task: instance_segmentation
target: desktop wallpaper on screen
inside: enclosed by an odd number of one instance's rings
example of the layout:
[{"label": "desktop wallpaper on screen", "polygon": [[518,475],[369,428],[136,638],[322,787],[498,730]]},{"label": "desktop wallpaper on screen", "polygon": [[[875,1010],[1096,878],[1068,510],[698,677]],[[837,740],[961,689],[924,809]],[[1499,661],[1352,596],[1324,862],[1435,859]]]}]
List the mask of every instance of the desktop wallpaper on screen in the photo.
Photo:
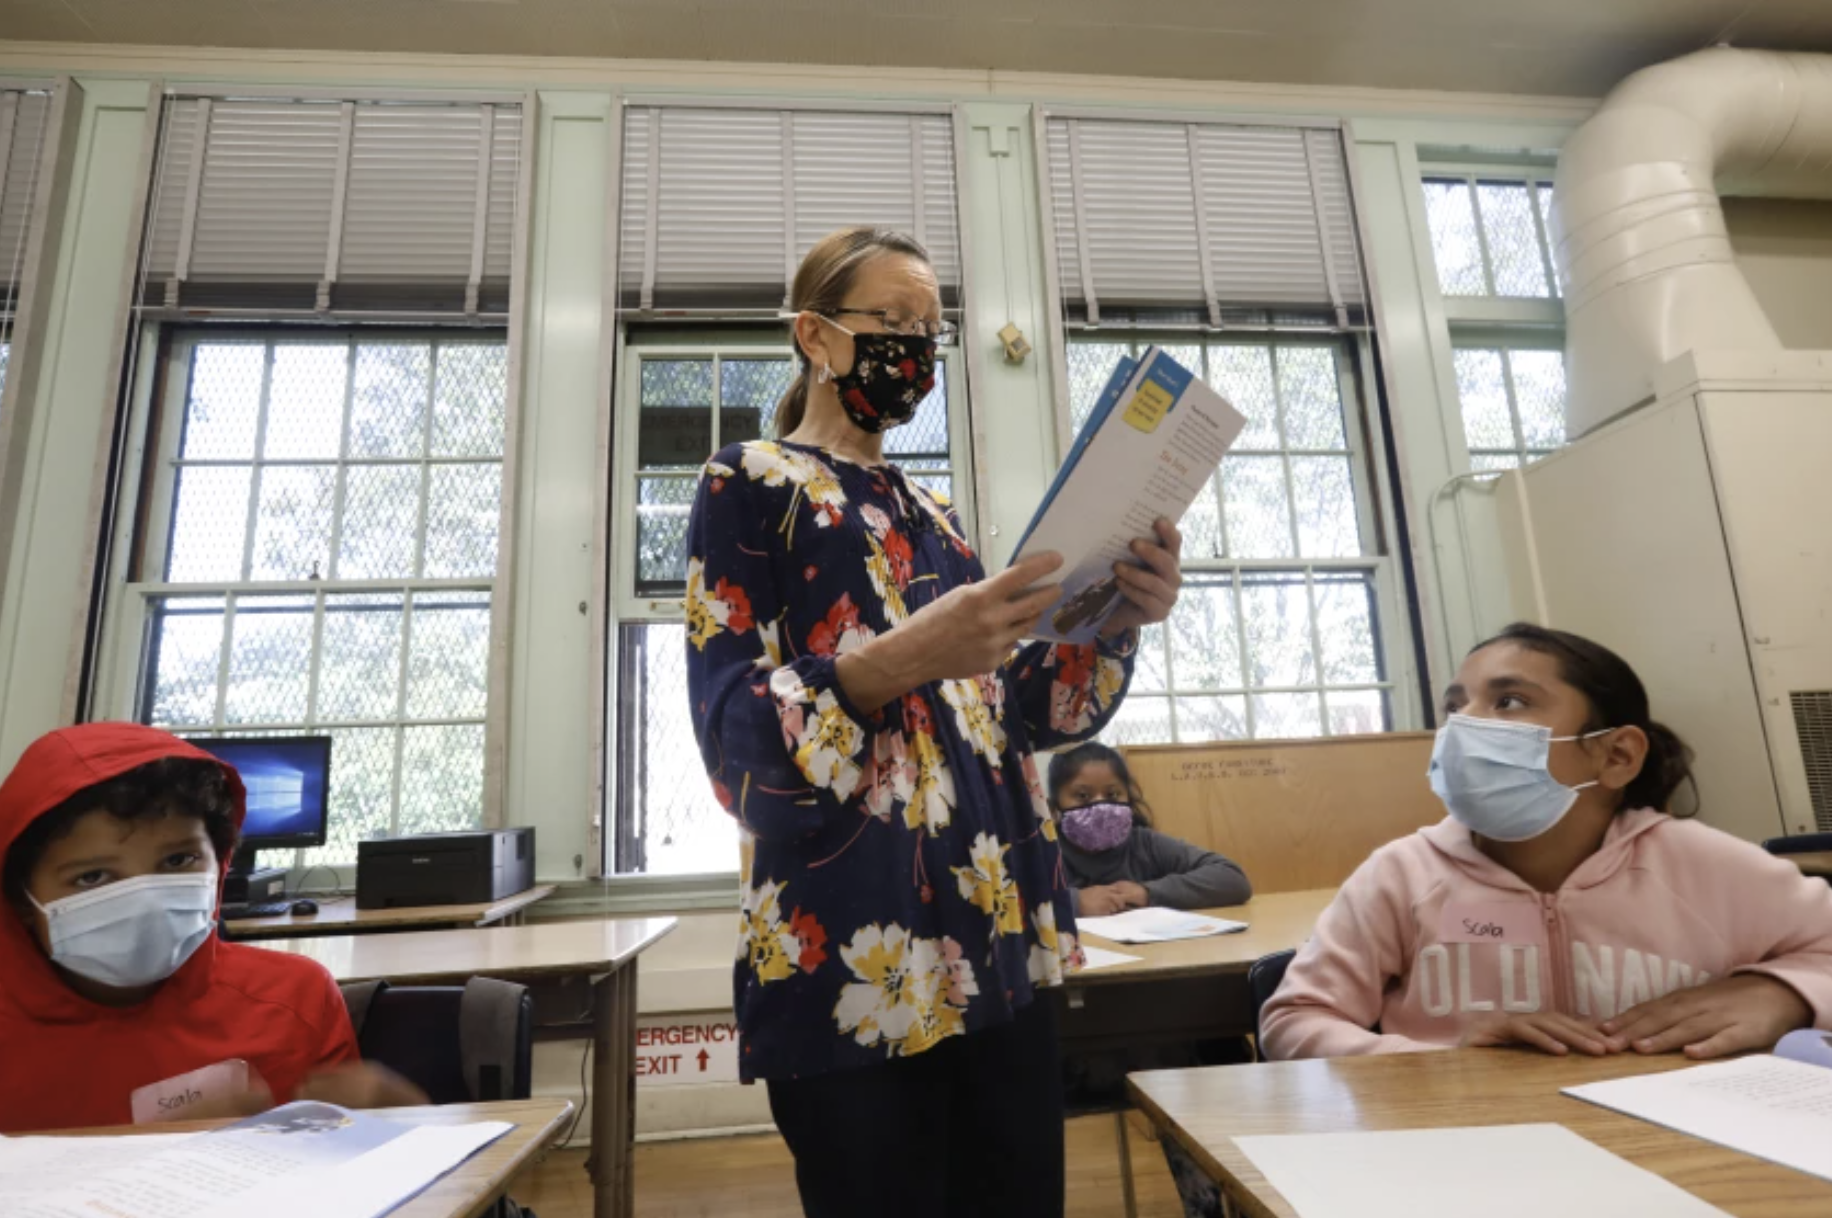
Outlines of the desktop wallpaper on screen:
[{"label": "desktop wallpaper on screen", "polygon": [[279,739],[267,740],[199,740],[194,743],[233,765],[241,777],[247,791],[247,812],[243,830],[244,838],[282,837],[319,832],[325,816],[326,778],[322,743]]}]

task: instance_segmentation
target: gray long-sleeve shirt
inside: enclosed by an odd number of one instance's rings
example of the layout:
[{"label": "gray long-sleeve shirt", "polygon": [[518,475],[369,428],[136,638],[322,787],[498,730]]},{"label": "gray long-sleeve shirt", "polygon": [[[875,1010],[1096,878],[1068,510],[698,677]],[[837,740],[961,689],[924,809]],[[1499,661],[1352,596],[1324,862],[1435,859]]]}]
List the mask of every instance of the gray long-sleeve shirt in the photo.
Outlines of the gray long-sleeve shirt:
[{"label": "gray long-sleeve shirt", "polygon": [[1077,889],[1126,881],[1138,883],[1148,892],[1151,905],[1184,910],[1240,905],[1251,897],[1251,884],[1241,868],[1230,859],[1135,823],[1127,842],[1119,848],[1094,854],[1080,849],[1063,836],[1060,840],[1061,853],[1072,885]]}]

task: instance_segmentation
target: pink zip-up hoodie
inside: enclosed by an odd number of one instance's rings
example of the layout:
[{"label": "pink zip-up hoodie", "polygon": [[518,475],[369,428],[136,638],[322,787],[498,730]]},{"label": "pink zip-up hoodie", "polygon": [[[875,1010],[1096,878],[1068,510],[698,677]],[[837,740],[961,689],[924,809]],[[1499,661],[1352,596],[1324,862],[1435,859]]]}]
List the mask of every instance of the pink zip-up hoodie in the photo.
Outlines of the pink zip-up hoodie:
[{"label": "pink zip-up hoodie", "polygon": [[1794,988],[1812,1008],[1815,1026],[1832,1031],[1832,885],[1802,875],[1792,863],[1709,827],[1644,809],[1617,814],[1601,847],[1553,894],[1542,894],[1479,851],[1466,827],[1449,819],[1379,849],[1342,887],[1261,1015],[1262,1048],[1274,1060],[1454,1047],[1472,1021],[1495,1013],[1551,1010],[1600,1021],[1673,991],[1742,972],[1768,975]]}]

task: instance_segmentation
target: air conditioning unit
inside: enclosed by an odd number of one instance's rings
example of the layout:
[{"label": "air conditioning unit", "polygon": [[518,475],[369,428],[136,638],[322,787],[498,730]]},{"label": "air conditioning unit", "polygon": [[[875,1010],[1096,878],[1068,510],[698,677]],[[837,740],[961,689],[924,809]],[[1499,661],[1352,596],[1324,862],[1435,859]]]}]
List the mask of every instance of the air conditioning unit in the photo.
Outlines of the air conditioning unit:
[{"label": "air conditioning unit", "polygon": [[1693,352],[1668,362],[1654,379],[1655,398],[1527,469],[1502,476],[1496,494],[1516,616],[1595,638],[1626,657],[1648,685],[1655,713],[1698,751],[1699,819],[1749,840],[1832,829],[1832,351]]}]

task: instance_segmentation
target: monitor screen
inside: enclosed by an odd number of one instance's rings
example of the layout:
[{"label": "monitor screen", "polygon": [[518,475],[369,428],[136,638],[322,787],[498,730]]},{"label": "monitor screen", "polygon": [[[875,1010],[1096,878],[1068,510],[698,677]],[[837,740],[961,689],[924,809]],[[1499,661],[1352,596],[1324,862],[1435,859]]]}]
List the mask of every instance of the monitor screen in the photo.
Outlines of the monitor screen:
[{"label": "monitor screen", "polygon": [[251,738],[196,738],[189,742],[235,767],[247,791],[247,809],[242,831],[244,849],[323,845],[326,841],[331,737],[325,736]]}]

